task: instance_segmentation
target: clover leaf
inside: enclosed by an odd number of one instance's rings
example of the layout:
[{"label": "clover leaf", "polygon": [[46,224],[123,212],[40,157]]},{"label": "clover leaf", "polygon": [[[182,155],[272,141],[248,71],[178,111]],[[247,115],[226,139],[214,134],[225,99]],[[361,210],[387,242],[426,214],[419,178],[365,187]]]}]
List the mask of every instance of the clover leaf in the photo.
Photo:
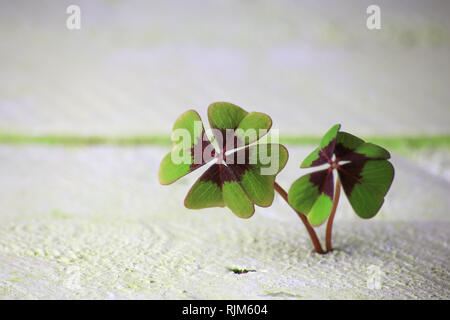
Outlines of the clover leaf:
[{"label": "clover leaf", "polygon": [[[282,144],[262,142],[261,138],[267,134],[272,125],[272,120],[268,115],[256,112],[248,112],[234,104],[223,102],[215,102],[208,107],[208,116],[210,129],[206,130],[198,113],[194,110],[189,110],[181,115],[175,122],[172,133],[173,148],[162,160],[159,172],[159,182],[164,185],[170,184],[205,165],[210,165],[193,185],[184,200],[185,206],[190,209],[199,209],[215,207],[228,207],[237,217],[248,218],[254,214],[254,206],[267,207],[273,203],[275,190],[292,207],[305,226],[316,252],[322,254],[332,251],[332,225],[339,199],[341,182],[348,199],[356,214],[363,218],[371,218],[378,212],[393,181],[394,169],[389,161],[390,155],[388,151],[348,133],[339,131],[340,125],[333,126],[322,138],[319,147],[304,159],[300,168],[307,168],[328,165],[328,168],[309,173],[295,181],[287,193],[275,180],[276,176],[284,167],[288,159],[288,150]],[[327,220],[326,239],[326,251],[323,250],[313,226],[320,225]],[[334,180],[334,171],[338,172],[335,184]]]},{"label": "clover leaf", "polygon": [[371,218],[378,212],[384,202],[384,198],[390,187],[394,176],[394,169],[391,163],[386,160],[390,158],[389,152],[383,148],[372,143],[368,143],[357,137],[348,133],[339,131],[341,125],[335,125],[323,137],[318,148],[308,155],[302,163],[301,168],[317,167],[328,163],[328,168],[305,175],[294,182],[291,187],[288,194],[288,201],[296,209],[306,214],[310,223],[314,226],[321,225],[330,215],[333,209],[334,189],[334,182],[333,171],[336,170],[340,181],[347,197],[356,214],[362,218]]},{"label": "clover leaf", "polygon": [[208,118],[212,133],[208,135],[198,113],[194,110],[190,110],[182,114],[175,122],[172,138],[174,145],[172,151],[165,156],[160,164],[159,179],[161,184],[170,184],[189,173],[207,164],[211,164],[193,185],[186,197],[184,203],[187,208],[196,209],[215,207],[227,207],[240,218],[250,218],[254,212],[254,205],[265,207],[272,205],[274,197],[275,176],[284,168],[288,158],[288,151],[284,146],[274,143],[255,143],[270,130],[272,123],[271,118],[266,114],[255,112],[250,113],[233,104],[224,102],[217,102],[210,105],[208,109]]}]

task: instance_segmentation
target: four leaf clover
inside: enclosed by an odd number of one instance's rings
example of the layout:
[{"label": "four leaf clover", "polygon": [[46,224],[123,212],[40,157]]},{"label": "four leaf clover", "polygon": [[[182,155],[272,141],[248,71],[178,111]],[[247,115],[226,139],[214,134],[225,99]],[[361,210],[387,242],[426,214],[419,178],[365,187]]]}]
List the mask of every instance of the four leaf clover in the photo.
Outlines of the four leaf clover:
[{"label": "four leaf clover", "polygon": [[389,189],[394,177],[394,169],[391,163],[386,160],[390,158],[389,152],[383,148],[374,144],[365,142],[361,139],[348,133],[339,131],[341,125],[335,125],[323,137],[318,148],[313,151],[301,164],[301,169],[329,164],[329,168],[304,175],[293,183],[288,194],[288,201],[295,209],[307,215],[308,219],[313,226],[321,225],[329,216],[332,210],[334,194],[334,182],[333,171],[336,170],[348,199],[356,214],[362,218],[371,218],[378,212],[384,202],[384,198]]},{"label": "four leaf clover", "polygon": [[[193,110],[187,111],[176,120],[173,133],[180,129],[187,133],[183,136],[173,136],[174,145],[172,151],[164,157],[160,166],[159,179],[161,184],[170,184],[189,173],[207,164],[211,164],[207,170],[199,177],[186,196],[184,203],[187,208],[196,209],[215,207],[227,207],[240,218],[249,218],[254,214],[254,204],[263,207],[269,206],[273,203],[275,177],[284,167],[288,158],[288,150],[280,144],[266,143],[255,143],[271,128],[272,122],[270,117],[266,114],[255,112],[250,113],[233,104],[224,102],[217,102],[210,105],[208,109],[208,117],[213,136],[208,136],[197,112]],[[276,166],[274,170],[264,174],[263,170]],[[181,158],[185,161],[174,161]]]},{"label": "four leaf clover", "polygon": [[[282,144],[262,142],[261,138],[267,134],[273,124],[271,118],[264,113],[248,112],[234,104],[223,102],[217,102],[209,105],[208,112],[210,131],[206,130],[198,113],[194,110],[189,110],[181,115],[175,122],[172,134],[173,148],[162,160],[159,172],[160,184],[170,184],[205,165],[209,165],[190,189],[184,201],[185,206],[190,209],[198,209],[216,207],[228,207],[237,217],[248,218],[254,214],[255,206],[268,207],[273,203],[275,190],[293,208],[305,226],[317,253],[323,254],[332,250],[332,229],[333,221],[339,199],[341,183],[351,205],[358,216],[371,219],[380,209],[394,178],[394,168],[388,160],[390,156],[389,152],[381,147],[363,140],[351,134],[339,131],[340,124],[333,126],[322,138],[320,144],[301,164],[301,168],[328,166],[327,168],[306,174],[295,181],[287,193],[275,180],[276,176],[284,167],[288,159],[288,150]],[[322,247],[313,227],[323,224],[327,219],[326,238],[326,252]]]}]

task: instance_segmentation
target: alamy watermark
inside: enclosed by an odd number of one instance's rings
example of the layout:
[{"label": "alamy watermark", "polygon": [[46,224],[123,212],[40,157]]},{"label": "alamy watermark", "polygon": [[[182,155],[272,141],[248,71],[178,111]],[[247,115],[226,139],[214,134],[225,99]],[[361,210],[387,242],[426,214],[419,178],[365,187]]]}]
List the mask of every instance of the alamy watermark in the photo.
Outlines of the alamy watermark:
[{"label": "alamy watermark", "polygon": [[[381,30],[381,10],[378,5],[372,4],[367,7],[366,12],[368,15],[366,19],[366,27],[370,30]],[[69,15],[66,20],[66,25],[67,29],[72,30],[77,30],[81,29],[81,10],[80,6],[72,4],[66,8],[66,13]]]},{"label": "alamy watermark", "polygon": [[382,286],[384,275],[384,273],[379,265],[373,265],[373,264],[368,266],[367,271],[367,279],[366,284],[368,289],[375,290],[379,290],[383,287]]},{"label": "alamy watermark", "polygon": [[379,6],[377,5],[371,5],[367,7],[366,12],[369,16],[368,16],[366,21],[366,25],[369,30],[377,30],[381,29],[381,10]]},{"label": "alamy watermark", "polygon": [[67,29],[72,30],[77,30],[81,29],[81,10],[79,6],[77,5],[69,5],[66,10],[66,13],[70,15],[66,18],[66,25]]}]

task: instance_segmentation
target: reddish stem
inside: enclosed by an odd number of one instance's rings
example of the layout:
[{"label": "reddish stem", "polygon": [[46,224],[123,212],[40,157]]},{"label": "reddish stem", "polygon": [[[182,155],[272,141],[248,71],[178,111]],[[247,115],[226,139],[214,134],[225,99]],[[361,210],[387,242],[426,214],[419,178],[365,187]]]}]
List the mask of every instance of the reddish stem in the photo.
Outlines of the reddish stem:
[{"label": "reddish stem", "polygon": [[335,215],[339,200],[340,196],[340,192],[341,186],[339,177],[337,175],[337,178],[334,196],[333,203],[332,211],[328,219],[326,230],[326,248],[327,252],[331,252],[333,250],[332,245],[332,228]]},{"label": "reddish stem", "polygon": [[323,251],[323,250],[319,240],[313,228],[307,219],[307,217],[302,213],[298,211],[291,206],[288,201],[288,195],[286,191],[276,182],[274,184],[275,189],[289,205],[297,214],[302,221],[306,228],[309,234],[313,244],[317,253],[322,254],[327,253]]}]

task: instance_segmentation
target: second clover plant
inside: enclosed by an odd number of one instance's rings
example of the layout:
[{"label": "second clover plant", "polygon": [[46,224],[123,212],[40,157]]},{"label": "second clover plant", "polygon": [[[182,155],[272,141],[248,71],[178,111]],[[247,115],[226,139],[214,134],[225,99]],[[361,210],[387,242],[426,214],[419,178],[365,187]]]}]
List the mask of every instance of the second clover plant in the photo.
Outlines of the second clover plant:
[{"label": "second clover plant", "polygon": [[[214,207],[228,207],[237,217],[250,218],[255,212],[254,206],[267,207],[272,205],[275,190],[286,200],[303,222],[310,236],[316,252],[325,253],[332,250],[331,241],[331,229],[339,197],[341,183],[346,194],[355,212],[362,218],[371,218],[379,211],[393,179],[394,170],[389,160],[390,154],[384,149],[345,132],[339,132],[340,125],[336,125],[328,131],[322,139],[319,147],[312,152],[301,164],[302,168],[329,165],[326,169],[321,170],[305,175],[294,182],[288,193],[275,181],[276,176],[284,167],[288,159],[288,151],[282,144],[263,141],[272,125],[272,120],[267,114],[256,112],[248,112],[234,104],[223,102],[215,102],[208,107],[208,117],[210,129],[206,131],[198,113],[193,110],[187,111],[177,119],[173,128],[172,139],[174,144],[172,150],[165,156],[160,165],[159,178],[161,184],[170,184],[189,173],[207,164],[210,165],[189,190],[184,202],[185,206],[190,209],[198,209]],[[313,227],[323,224],[328,219],[325,251],[323,250]],[[335,189],[333,171],[337,171],[336,188]]]},{"label": "second clover plant", "polygon": [[[340,125],[334,125],[325,135],[322,139],[319,146],[302,162],[301,168],[317,167],[323,165],[329,165],[326,169],[314,172],[303,176],[294,182],[289,190],[288,201],[293,207],[307,215],[309,220],[314,227],[320,225],[328,219],[326,241],[327,251],[331,251],[331,230],[335,212],[339,198],[341,184],[350,203],[356,214],[362,218],[371,218],[378,212],[384,202],[384,198],[389,189],[394,177],[394,169],[391,163],[386,160],[390,158],[389,152],[381,147],[371,143],[367,143],[355,136],[345,132],[339,132]],[[337,171],[336,193],[334,191],[334,171]]]}]

